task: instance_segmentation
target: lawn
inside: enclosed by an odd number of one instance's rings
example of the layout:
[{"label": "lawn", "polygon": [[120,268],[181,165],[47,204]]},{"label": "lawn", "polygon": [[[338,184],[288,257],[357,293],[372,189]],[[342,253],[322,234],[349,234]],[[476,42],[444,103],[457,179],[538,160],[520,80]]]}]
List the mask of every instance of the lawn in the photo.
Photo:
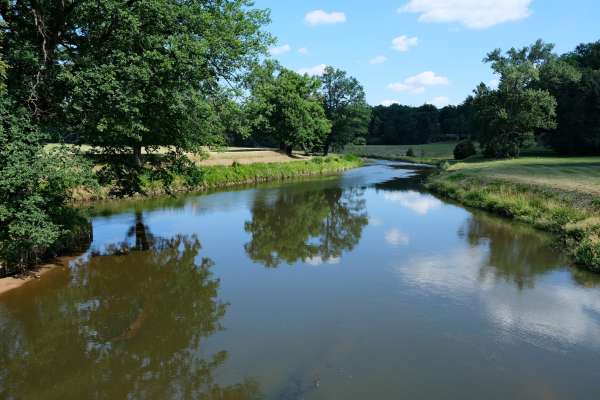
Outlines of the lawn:
[{"label": "lawn", "polygon": [[470,176],[484,177],[490,179],[574,192],[592,195],[600,196],[600,157],[523,157],[518,159],[483,161],[460,162],[451,166],[448,171],[455,172],[461,172]]},{"label": "lawn", "polygon": [[[436,163],[443,160],[450,160],[454,158],[453,153],[456,142],[445,142],[441,143],[436,143],[417,145],[349,145],[344,148],[344,153],[349,154],[354,154],[362,157],[381,158],[395,160],[404,160],[416,162],[421,162]],[[406,154],[409,149],[413,150],[415,157],[407,157]]]}]

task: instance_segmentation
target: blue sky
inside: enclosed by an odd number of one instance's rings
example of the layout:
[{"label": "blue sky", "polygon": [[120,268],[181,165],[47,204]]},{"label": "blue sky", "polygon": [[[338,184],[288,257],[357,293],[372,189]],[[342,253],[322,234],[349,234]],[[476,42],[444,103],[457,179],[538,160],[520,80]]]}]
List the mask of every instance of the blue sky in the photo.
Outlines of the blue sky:
[{"label": "blue sky", "polygon": [[533,43],[537,38],[556,44],[556,51],[560,53],[572,50],[579,43],[600,40],[600,0],[594,0],[361,0],[307,0],[303,1],[279,0],[254,0],[257,7],[271,9],[272,23],[267,29],[279,39],[271,54],[285,66],[298,71],[316,73],[326,64],[346,70],[364,85],[368,102],[373,105],[394,101],[402,104],[419,105],[429,102],[440,106],[461,103],[479,82],[492,82],[494,78],[489,67],[481,62],[486,53],[495,48],[521,47]]}]

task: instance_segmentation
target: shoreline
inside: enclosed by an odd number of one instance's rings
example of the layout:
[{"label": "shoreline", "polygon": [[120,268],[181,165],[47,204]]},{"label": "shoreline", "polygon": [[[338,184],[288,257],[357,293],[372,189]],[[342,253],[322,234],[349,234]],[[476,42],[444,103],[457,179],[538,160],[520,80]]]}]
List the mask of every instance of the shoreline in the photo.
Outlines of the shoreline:
[{"label": "shoreline", "polygon": [[[271,182],[282,182],[296,178],[325,176],[332,175],[363,166],[366,162],[361,158],[350,158],[342,156],[333,156],[330,161],[317,162],[309,160],[267,163],[255,163],[236,166],[210,166],[205,168],[213,172],[212,180],[199,187],[177,187],[170,194],[201,193],[213,190],[224,190],[246,185]],[[59,254],[51,263],[47,261],[28,268],[25,272],[15,275],[0,278],[0,296],[8,292],[21,287],[26,284],[41,278],[48,272],[64,265],[64,261],[68,256]],[[110,197],[98,197],[79,194],[80,197],[73,202],[73,206],[83,206],[97,202],[110,201],[142,201],[169,195],[165,190],[149,190],[146,195],[119,199]],[[72,249],[64,249],[66,254],[72,253]],[[250,172],[254,176],[247,176]]]},{"label": "shoreline", "polygon": [[594,195],[571,192],[563,190],[501,180],[483,176],[471,176],[467,173],[441,171],[427,178],[425,187],[433,193],[445,198],[455,201],[464,206],[486,211],[499,216],[525,223],[535,228],[556,234],[568,253],[573,258],[575,266],[596,273],[600,273],[600,214],[594,209]]}]

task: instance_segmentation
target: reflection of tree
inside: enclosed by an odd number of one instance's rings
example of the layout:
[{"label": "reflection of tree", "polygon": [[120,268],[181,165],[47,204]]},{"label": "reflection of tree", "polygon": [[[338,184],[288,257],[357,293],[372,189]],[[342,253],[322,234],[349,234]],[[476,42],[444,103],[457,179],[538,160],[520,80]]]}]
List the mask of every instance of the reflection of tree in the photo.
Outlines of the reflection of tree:
[{"label": "reflection of tree", "polygon": [[330,260],[338,257],[345,251],[349,251],[358,243],[364,227],[368,222],[362,191],[335,188],[316,191],[307,191],[281,190],[274,200],[267,197],[257,197],[252,209],[252,221],[246,222],[245,230],[252,235],[251,241],[244,246],[250,258],[269,267],[275,267],[284,262],[289,264],[302,260],[312,259],[319,257],[323,260]]},{"label": "reflection of tree", "polygon": [[151,240],[137,229],[136,248],[148,247],[148,251],[137,251],[122,255],[125,251],[111,250],[109,254],[93,257],[84,265],[75,266],[70,272],[70,282],[64,287],[41,297],[34,296],[11,306],[20,313],[0,324],[0,361],[3,371],[0,375],[0,398],[7,398],[181,398],[219,399],[224,398],[255,398],[258,393],[258,385],[249,381],[225,388],[215,384],[212,376],[216,368],[223,364],[227,356],[225,351],[212,355],[202,354],[201,341],[221,329],[220,321],[226,310],[226,305],[217,300],[219,281],[211,276],[211,259],[196,260],[201,245],[197,238],[180,236],[169,240],[157,238]]},{"label": "reflection of tree", "polygon": [[533,287],[536,278],[564,264],[564,259],[559,251],[553,248],[550,237],[520,224],[491,217],[477,213],[467,222],[466,231],[466,237],[469,243],[474,246],[486,243],[489,249],[489,261],[481,271],[482,277],[492,275],[513,282],[520,288]]}]

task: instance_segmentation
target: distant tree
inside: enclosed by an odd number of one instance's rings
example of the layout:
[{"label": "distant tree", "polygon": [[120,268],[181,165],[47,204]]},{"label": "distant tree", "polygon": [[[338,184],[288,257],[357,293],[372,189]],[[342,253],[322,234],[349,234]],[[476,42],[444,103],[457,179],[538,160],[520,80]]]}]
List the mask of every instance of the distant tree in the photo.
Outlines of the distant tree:
[{"label": "distant tree", "polygon": [[533,141],[535,132],[541,129],[551,129],[556,126],[555,119],[556,100],[548,91],[533,87],[540,78],[540,67],[554,56],[551,52],[553,46],[539,41],[531,46],[519,50],[512,48],[503,56],[500,49],[495,50],[488,55],[484,61],[490,63],[494,72],[501,76],[498,90],[491,89],[482,83],[475,91],[474,105],[479,133],[478,138],[486,156],[502,158],[519,156],[521,149]]},{"label": "distant tree", "polygon": [[600,155],[600,41],[579,45],[574,51],[563,55],[559,58],[548,63],[540,70],[541,78],[537,85],[539,88],[547,90],[557,99],[557,128],[544,131],[543,140],[558,152],[564,154]]},{"label": "distant tree", "polygon": [[318,92],[320,85],[320,79],[301,75],[271,62],[267,63],[255,71],[250,83],[252,93],[247,104],[254,128],[262,134],[276,138],[282,148],[290,155],[295,148],[310,152],[322,147],[331,129],[331,124],[326,117]]},{"label": "distant tree", "polygon": [[338,150],[342,149],[345,145],[353,142],[356,137],[364,137],[368,132],[368,128],[371,110],[366,101],[364,90],[356,78],[348,76],[346,72],[332,67],[327,67],[321,78],[322,85],[321,92],[325,111],[327,118],[331,121],[332,125],[331,131],[325,140],[324,146],[324,154],[327,155],[331,148]]}]

